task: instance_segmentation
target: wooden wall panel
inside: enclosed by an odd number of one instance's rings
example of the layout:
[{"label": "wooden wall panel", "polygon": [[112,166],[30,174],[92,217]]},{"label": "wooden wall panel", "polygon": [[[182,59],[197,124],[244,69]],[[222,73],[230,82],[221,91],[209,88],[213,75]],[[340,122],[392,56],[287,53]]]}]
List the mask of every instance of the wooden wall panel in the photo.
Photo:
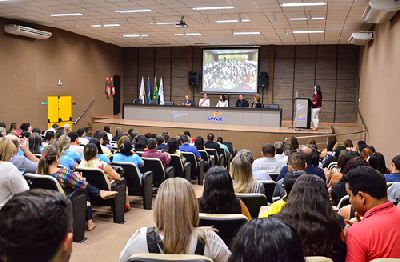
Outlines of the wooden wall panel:
[{"label": "wooden wall panel", "polygon": [[301,79],[315,79],[315,59],[313,58],[296,58],[295,73],[295,78],[296,80]]},{"label": "wooden wall panel", "polygon": [[292,58],[276,58],[275,63],[275,68],[274,79],[293,79],[294,69],[294,59]]},{"label": "wooden wall panel", "polygon": [[[139,48],[139,79],[140,77],[140,80],[143,75],[145,79],[146,82],[149,76],[151,83],[155,81],[151,79],[155,78],[154,77],[154,63],[155,59],[154,57],[155,53],[155,49],[153,48]],[[150,85],[153,86],[153,84]],[[147,89],[147,84],[146,87]]]},{"label": "wooden wall panel", "polygon": [[335,121],[338,122],[355,122],[356,120],[356,116],[355,112],[357,111],[357,104],[353,102],[338,102],[340,101],[336,102],[336,117]]},{"label": "wooden wall panel", "polygon": [[171,48],[158,48],[156,49],[155,66],[155,75],[157,76],[157,80],[158,88],[160,87],[159,84],[160,78],[161,76],[163,80],[164,92],[164,99],[168,101],[169,99],[170,101],[171,80]]},{"label": "wooden wall panel", "polygon": [[124,52],[124,76],[122,80],[123,82],[122,95],[123,99],[123,103],[127,103],[132,102],[137,96],[138,98],[138,90],[139,82],[137,72],[138,69],[137,64],[138,58],[137,53],[137,49],[125,49]]},{"label": "wooden wall panel", "polygon": [[319,79],[327,79],[332,80],[336,79],[336,57],[324,57],[320,58],[320,57],[316,59],[316,78]]},{"label": "wooden wall panel", "polygon": [[336,79],[332,80],[318,79],[317,78],[316,83],[319,83],[322,88],[323,86],[323,100],[326,101],[335,101],[336,97],[335,91],[336,89]]},{"label": "wooden wall panel", "polygon": [[337,80],[337,89],[336,100],[339,101],[356,102],[357,100],[357,81],[353,79],[354,80]]},{"label": "wooden wall panel", "polygon": [[336,59],[337,53],[337,45],[318,45],[317,48],[317,57],[322,58],[332,58]]}]

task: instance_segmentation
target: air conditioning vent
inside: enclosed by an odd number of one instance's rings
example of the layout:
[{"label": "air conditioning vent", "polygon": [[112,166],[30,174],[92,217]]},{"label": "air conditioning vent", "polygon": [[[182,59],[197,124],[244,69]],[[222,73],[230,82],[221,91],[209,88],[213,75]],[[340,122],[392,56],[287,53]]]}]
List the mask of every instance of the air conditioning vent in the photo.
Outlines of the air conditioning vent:
[{"label": "air conditioning vent", "polygon": [[348,40],[351,44],[356,45],[363,45],[367,44],[370,40],[372,40],[374,36],[374,32],[355,32],[357,33],[352,33],[351,37]]},{"label": "air conditioning vent", "polygon": [[42,31],[30,27],[26,27],[14,24],[7,24],[9,25],[4,25],[4,30],[5,32],[10,34],[23,36],[35,39],[47,39],[52,36],[52,32]]},{"label": "air conditioning vent", "polygon": [[363,21],[367,23],[382,23],[390,21],[393,16],[400,10],[400,1],[390,0],[370,0],[370,1],[362,16]]}]

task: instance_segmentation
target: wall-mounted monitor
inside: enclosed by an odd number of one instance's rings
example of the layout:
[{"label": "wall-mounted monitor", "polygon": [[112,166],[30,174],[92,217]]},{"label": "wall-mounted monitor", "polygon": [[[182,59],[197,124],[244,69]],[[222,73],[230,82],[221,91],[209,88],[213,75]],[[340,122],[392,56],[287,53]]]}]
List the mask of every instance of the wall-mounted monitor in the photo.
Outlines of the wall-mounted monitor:
[{"label": "wall-mounted monitor", "polygon": [[259,48],[222,48],[220,49],[203,49],[203,58],[202,91],[209,93],[257,93],[258,67]]}]

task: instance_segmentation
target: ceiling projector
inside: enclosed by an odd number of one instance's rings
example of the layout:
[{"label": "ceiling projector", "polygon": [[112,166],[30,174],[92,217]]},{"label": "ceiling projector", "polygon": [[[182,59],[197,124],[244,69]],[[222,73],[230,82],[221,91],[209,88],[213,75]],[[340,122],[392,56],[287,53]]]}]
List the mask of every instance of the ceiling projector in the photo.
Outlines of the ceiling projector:
[{"label": "ceiling projector", "polygon": [[182,17],[179,22],[180,23],[178,23],[174,26],[177,28],[187,28],[188,26],[184,20],[184,16],[182,16]]}]

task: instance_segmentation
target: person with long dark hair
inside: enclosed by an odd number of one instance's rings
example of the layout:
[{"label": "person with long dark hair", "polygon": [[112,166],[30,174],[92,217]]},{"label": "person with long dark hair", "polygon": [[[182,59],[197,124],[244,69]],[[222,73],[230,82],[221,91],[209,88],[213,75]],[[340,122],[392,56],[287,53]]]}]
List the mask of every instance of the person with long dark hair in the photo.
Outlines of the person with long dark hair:
[{"label": "person with long dark hair", "polygon": [[208,170],[204,180],[204,191],[202,196],[199,202],[199,208],[201,213],[220,214],[238,214],[242,213],[244,215],[249,219],[252,219],[247,208],[241,200],[237,198],[234,191],[231,177],[225,168],[221,166],[214,166]]},{"label": "person with long dark hair", "polygon": [[307,175],[299,176],[295,183],[285,205],[278,216],[285,223],[293,228],[301,238],[304,254],[304,256],[323,256],[331,258],[334,262],[339,261],[344,261],[346,254],[346,246],[342,239],[342,225],[343,221],[332,209],[328,196],[328,191],[324,181],[316,175]]},{"label": "person with long dark hair", "polygon": [[243,225],[237,234],[233,241],[232,248],[232,254],[229,259],[229,262],[244,261],[284,262],[304,262],[304,255],[299,238],[294,230],[280,220],[274,217],[266,219],[256,219]]},{"label": "person with long dark hair", "polygon": [[143,176],[140,171],[139,167],[143,167],[144,166],[144,162],[142,158],[131,150],[133,150],[133,145],[131,141],[127,139],[119,149],[119,152],[117,153],[113,156],[113,162],[131,163],[135,164],[137,172],[140,178]]},{"label": "person with long dark hair", "polygon": [[228,107],[228,101],[225,96],[225,94],[224,96],[223,94],[219,96],[219,99],[217,105],[216,103],[216,107]]},{"label": "person with long dark hair", "polygon": [[317,83],[314,87],[314,90],[313,95],[311,99],[312,103],[311,105],[312,109],[312,117],[311,115],[312,123],[313,127],[312,130],[317,131],[319,126],[319,115],[321,110],[322,102],[322,98],[323,98],[320,85],[318,84]]},{"label": "person with long dark hair", "polygon": [[389,174],[390,172],[388,168],[386,166],[384,155],[378,152],[372,153],[369,157],[368,161],[371,167],[378,171],[382,174]]}]

